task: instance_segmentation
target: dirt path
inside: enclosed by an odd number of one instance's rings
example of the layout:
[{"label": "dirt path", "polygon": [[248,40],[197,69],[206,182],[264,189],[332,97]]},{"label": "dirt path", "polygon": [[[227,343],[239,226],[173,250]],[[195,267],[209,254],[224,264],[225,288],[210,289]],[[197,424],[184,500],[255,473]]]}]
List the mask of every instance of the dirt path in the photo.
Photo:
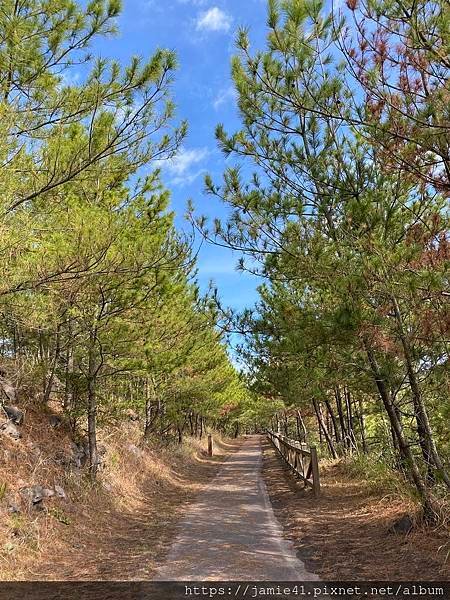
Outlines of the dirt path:
[{"label": "dirt path", "polygon": [[283,538],[282,530],[274,514],[261,473],[262,456],[260,436],[250,436],[244,440],[239,450],[231,455],[204,492],[188,509],[179,525],[177,535],[164,564],[158,571],[156,580],[271,580],[293,581],[298,580],[316,580],[316,576],[306,570],[304,563],[297,558],[292,545]]}]

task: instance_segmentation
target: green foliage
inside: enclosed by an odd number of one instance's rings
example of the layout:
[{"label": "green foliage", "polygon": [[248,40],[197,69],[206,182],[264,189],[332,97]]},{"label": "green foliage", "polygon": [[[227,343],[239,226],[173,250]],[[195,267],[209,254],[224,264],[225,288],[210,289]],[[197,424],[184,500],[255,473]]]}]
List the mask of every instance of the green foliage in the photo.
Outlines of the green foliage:
[{"label": "green foliage", "polygon": [[417,501],[417,493],[408,481],[396,470],[390,467],[380,458],[375,455],[360,455],[347,460],[344,464],[345,472],[351,477],[364,481],[368,490],[376,494],[383,492],[383,496],[403,497],[407,496],[413,500]]},{"label": "green foliage", "polygon": [[450,485],[444,462],[448,461],[448,427],[442,425],[447,409],[443,390],[448,381],[442,370],[448,365],[446,290],[448,286],[448,222],[449,160],[441,140],[448,139],[448,82],[444,74],[449,65],[443,49],[448,46],[448,15],[443,2],[371,2],[367,12],[352,2],[333,15],[323,2],[269,1],[266,50],[251,52],[248,31],[239,32],[232,70],[242,123],[241,129],[229,135],[221,124],[215,134],[224,154],[251,161],[256,173],[245,178],[243,166],[230,166],[224,174],[222,186],[206,179],[206,191],[226,202],[232,213],[226,223],[216,222],[212,233],[203,219],[198,222],[207,236],[245,254],[240,266],[259,273],[267,282],[259,288],[260,299],[254,310],[237,317],[237,326],[247,333],[242,352],[248,364],[254,391],[284,402],[286,419],[300,409],[311,424],[316,417],[330,453],[368,451],[382,440],[390,444],[398,465],[413,479],[423,500],[436,479]]},{"label": "green foliage", "polygon": [[2,252],[0,283],[2,350],[4,360],[23,360],[33,375],[36,399],[58,402],[75,432],[89,435],[91,473],[95,474],[99,461],[96,442],[98,424],[120,423],[131,409],[138,414],[147,435],[172,436],[194,413],[210,420],[220,420],[221,406],[228,401],[239,403],[246,391],[227,355],[210,297],[201,297],[195,281],[195,261],[191,253],[192,241],[175,230],[169,192],[162,184],[156,162],[173,157],[186,133],[186,123],[175,124],[175,108],[170,91],[177,60],[172,50],[158,49],[146,60],[133,56],[127,65],[95,56],[91,49],[97,37],[115,34],[120,0],[94,0],[86,6],[72,0],[27,0],[19,3],[7,0],[0,11],[0,201]]}]

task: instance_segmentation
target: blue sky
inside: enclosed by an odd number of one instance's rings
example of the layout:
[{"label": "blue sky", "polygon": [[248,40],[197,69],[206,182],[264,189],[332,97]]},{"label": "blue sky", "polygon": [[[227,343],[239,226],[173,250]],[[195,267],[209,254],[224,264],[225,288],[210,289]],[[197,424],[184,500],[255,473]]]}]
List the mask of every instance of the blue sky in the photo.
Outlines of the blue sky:
[{"label": "blue sky", "polygon": [[[171,190],[173,207],[177,214],[177,227],[186,227],[183,217],[188,199],[192,199],[198,214],[222,217],[226,216],[226,208],[218,201],[203,193],[205,173],[210,173],[217,182],[227,165],[225,158],[218,149],[214,136],[215,126],[222,121],[228,131],[234,131],[239,125],[234,93],[230,76],[230,58],[235,53],[234,40],[238,26],[250,27],[252,38],[259,46],[265,37],[266,1],[260,0],[123,0],[123,10],[118,22],[120,35],[102,42],[100,49],[101,54],[126,62],[133,54],[148,58],[158,46],[175,50],[180,64],[173,90],[178,117],[189,122],[189,133],[177,158],[163,172],[165,185]],[[254,276],[236,272],[235,267],[238,257],[230,251],[203,243],[199,256],[199,282],[204,290],[212,279],[224,304],[239,309],[253,304],[257,296],[255,289],[259,282]]]}]

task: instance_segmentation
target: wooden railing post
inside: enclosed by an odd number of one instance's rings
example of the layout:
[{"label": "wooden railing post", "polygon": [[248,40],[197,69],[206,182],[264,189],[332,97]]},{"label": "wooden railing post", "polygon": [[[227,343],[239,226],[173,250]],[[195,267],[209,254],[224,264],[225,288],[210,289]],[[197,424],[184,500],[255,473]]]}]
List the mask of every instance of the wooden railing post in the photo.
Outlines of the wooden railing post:
[{"label": "wooden railing post", "polygon": [[311,457],[312,477],[313,489],[313,493],[316,498],[320,496],[320,483],[319,470],[318,461],[317,450],[315,446],[310,446]]},{"label": "wooden railing post", "polygon": [[[319,468],[317,450],[315,446],[311,446],[309,450],[302,444],[290,439],[283,435],[268,429],[267,435],[281,456],[297,476],[301,478],[305,486],[311,487],[314,495],[317,499],[320,495],[320,483]],[[308,466],[305,474],[305,457],[309,459],[307,462]]]},{"label": "wooden railing post", "polygon": [[213,455],[213,444],[212,435],[210,434],[208,434],[208,455],[212,457]]}]

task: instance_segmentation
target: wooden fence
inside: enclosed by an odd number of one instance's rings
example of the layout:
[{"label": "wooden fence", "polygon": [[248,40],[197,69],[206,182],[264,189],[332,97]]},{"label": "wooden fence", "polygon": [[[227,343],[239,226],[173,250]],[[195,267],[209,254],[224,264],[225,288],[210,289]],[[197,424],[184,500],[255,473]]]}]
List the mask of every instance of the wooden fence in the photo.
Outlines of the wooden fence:
[{"label": "wooden fence", "polygon": [[308,446],[278,433],[268,430],[266,434],[280,454],[296,475],[298,475],[304,483],[305,487],[310,486],[315,497],[319,497],[320,493],[320,482],[318,460],[316,447],[312,446]]}]

